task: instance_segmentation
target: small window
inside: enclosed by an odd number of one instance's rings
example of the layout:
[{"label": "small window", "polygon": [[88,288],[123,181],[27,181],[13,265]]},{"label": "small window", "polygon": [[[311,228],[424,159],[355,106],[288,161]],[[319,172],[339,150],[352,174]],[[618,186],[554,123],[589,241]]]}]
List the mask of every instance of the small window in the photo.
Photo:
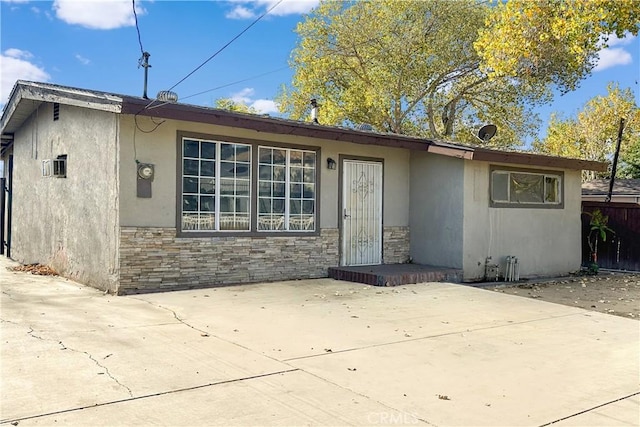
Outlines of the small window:
[{"label": "small window", "polygon": [[562,184],[563,174],[559,172],[512,170],[493,168],[491,172],[490,194],[491,194],[491,207],[563,207],[562,192]]}]

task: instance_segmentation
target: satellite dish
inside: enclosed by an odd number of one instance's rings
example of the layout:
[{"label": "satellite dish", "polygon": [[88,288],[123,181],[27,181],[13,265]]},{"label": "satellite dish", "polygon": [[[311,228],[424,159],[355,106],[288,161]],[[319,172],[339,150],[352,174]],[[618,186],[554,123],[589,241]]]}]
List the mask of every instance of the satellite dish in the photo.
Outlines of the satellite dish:
[{"label": "satellite dish", "polygon": [[497,126],[492,124],[488,124],[483,126],[479,129],[477,136],[480,140],[486,143],[487,142],[496,134],[497,130]]}]

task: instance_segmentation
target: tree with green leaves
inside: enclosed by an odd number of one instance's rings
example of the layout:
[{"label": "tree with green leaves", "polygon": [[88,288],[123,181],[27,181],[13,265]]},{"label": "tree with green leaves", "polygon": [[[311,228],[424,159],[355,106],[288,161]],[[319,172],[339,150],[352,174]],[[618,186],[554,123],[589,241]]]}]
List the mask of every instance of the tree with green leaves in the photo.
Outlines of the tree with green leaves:
[{"label": "tree with green leaves", "polygon": [[256,109],[241,102],[228,98],[220,98],[215,100],[215,108],[228,110],[230,111],[256,114],[260,113]]},{"label": "tree with green leaves", "polygon": [[628,32],[634,35],[638,34],[640,18],[640,3],[635,0],[510,0],[505,2],[496,2],[493,13],[489,14],[486,27],[480,30],[475,46],[483,61],[483,66],[491,79],[499,79],[508,76],[520,79],[525,78],[534,84],[543,85],[551,84],[565,92],[574,90],[583,78],[589,75],[595,64],[598,51],[607,46],[606,42],[612,33],[621,38]]},{"label": "tree with green leaves", "polygon": [[[616,147],[620,118],[625,118],[625,126],[620,150],[621,168],[622,172],[618,177],[629,177],[633,170],[633,164],[639,160],[637,154],[640,136],[640,110],[636,104],[633,93],[630,88],[622,89],[616,84],[610,83],[608,87],[606,96],[597,96],[588,101],[576,117],[563,118],[557,115],[552,115],[548,128],[546,137],[542,140],[534,142],[533,150],[539,153],[598,161],[608,161],[612,159]],[[603,177],[592,171],[583,171],[583,180],[588,180]]]},{"label": "tree with green leaves", "polygon": [[385,0],[354,2],[328,0],[323,2],[296,27],[300,41],[292,53],[291,66],[296,70],[291,85],[284,88],[278,99],[281,111],[298,120],[308,116],[310,99],[316,98],[320,106],[319,122],[331,125],[352,125],[367,123],[378,131],[476,143],[475,132],[478,125],[490,122],[498,126],[498,133],[491,143],[501,147],[517,146],[526,136],[537,130],[537,118],[531,111],[531,103],[549,99],[550,93],[547,87],[531,85],[527,81],[511,78],[491,79],[481,66],[481,59],[473,45],[492,10],[488,5],[471,0],[437,0],[407,1]]}]

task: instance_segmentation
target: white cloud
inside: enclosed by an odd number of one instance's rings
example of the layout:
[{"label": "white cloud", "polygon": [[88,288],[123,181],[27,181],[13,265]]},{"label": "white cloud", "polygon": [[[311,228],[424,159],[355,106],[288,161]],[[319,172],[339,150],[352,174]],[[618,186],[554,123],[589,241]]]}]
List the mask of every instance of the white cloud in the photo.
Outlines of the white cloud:
[{"label": "white cloud", "polygon": [[32,58],[34,56],[29,52],[14,48],[9,48],[4,51],[5,56],[17,59],[24,59],[24,60]]},{"label": "white cloud", "polygon": [[606,48],[599,51],[598,54],[599,57],[593,71],[596,72],[602,71],[606,69],[620,65],[626,65],[632,63],[632,57],[630,53],[626,51],[622,48]]},{"label": "white cloud", "polygon": [[631,34],[630,32],[626,32],[623,38],[619,38],[614,34],[610,35],[610,36],[607,43],[609,47],[611,47],[621,45],[621,46],[628,45],[632,43],[636,37]]},{"label": "white cloud", "polygon": [[[95,29],[106,30],[129,26],[133,26],[135,22],[132,7],[132,2],[124,0],[55,0],[52,7],[56,14],[56,17],[69,24],[82,26],[91,29]],[[137,5],[136,10],[138,15],[144,14],[146,11]]]},{"label": "white cloud", "polygon": [[[277,4],[279,0],[230,0],[236,5],[233,10],[226,15],[227,18],[236,19],[249,19],[258,16]],[[297,14],[306,14],[319,4],[319,0],[284,0],[274,8],[268,15],[281,16]]]},{"label": "white cloud", "polygon": [[226,14],[225,17],[229,19],[249,19],[255,17],[255,12],[243,6],[236,6],[234,9]]},{"label": "white cloud", "polygon": [[230,99],[237,103],[241,103],[251,107],[255,109],[258,113],[265,114],[278,112],[278,106],[274,101],[265,99],[253,99],[252,96],[256,91],[252,88],[243,88],[242,90],[231,95]]},{"label": "white cloud", "polygon": [[39,14],[41,12],[40,9],[34,6],[33,6],[29,9],[36,14]]},{"label": "white cloud", "polygon": [[26,80],[43,81],[48,81],[50,78],[49,74],[43,69],[25,59],[33,57],[31,53],[17,49],[8,49],[0,55],[0,103],[5,103],[16,81],[20,79]]},{"label": "white cloud", "polygon": [[92,62],[87,58],[86,58],[79,54],[75,54],[75,58],[83,65],[88,65]]},{"label": "white cloud", "polygon": [[263,114],[275,113],[279,112],[278,105],[274,101],[265,99],[259,99],[254,101],[250,106],[260,113]]}]

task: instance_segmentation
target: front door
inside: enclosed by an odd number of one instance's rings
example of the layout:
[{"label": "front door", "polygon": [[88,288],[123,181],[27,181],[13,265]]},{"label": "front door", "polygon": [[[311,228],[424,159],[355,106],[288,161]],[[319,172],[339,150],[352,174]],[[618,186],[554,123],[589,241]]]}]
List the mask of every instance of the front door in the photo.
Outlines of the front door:
[{"label": "front door", "polygon": [[342,206],[341,265],[348,266],[381,264],[382,257],[382,163],[356,160],[344,160],[343,164],[342,195]]}]

